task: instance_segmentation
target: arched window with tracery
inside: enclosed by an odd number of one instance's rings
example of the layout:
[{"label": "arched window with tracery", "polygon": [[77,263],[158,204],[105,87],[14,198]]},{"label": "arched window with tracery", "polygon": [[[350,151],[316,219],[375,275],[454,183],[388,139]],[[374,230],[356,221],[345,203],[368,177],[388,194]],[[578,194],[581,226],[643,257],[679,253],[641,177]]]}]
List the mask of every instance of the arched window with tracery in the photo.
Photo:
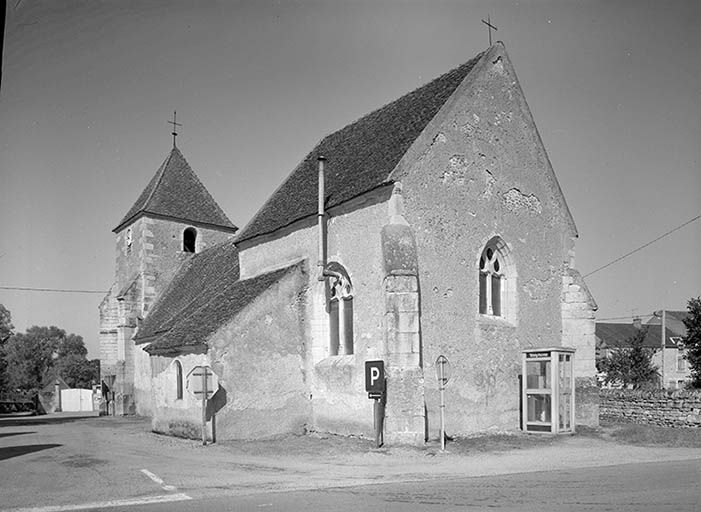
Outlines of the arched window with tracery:
[{"label": "arched window with tracery", "polygon": [[196,253],[196,246],[197,232],[195,228],[189,227],[184,230],[183,235],[183,251],[189,253]]},{"label": "arched window with tracery", "polygon": [[330,336],[329,355],[333,356],[340,355],[349,355],[354,353],[353,338],[353,288],[349,277],[343,268],[339,266],[341,271],[333,270],[328,273],[329,293],[328,313],[329,317],[329,330]]},{"label": "arched window with tracery", "polygon": [[176,384],[176,399],[183,399],[183,373],[182,366],[180,362],[176,360],[175,362]]},{"label": "arched window with tracery", "polygon": [[486,245],[481,255],[479,263],[479,310],[480,314],[500,317],[504,316],[505,297],[507,273],[505,249],[505,245],[500,239],[495,238]]}]

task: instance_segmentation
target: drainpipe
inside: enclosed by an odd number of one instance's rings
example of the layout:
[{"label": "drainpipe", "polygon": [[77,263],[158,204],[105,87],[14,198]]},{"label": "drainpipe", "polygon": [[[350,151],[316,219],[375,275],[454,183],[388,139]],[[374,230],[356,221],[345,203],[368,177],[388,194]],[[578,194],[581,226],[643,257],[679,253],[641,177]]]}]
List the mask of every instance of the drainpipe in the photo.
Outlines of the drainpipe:
[{"label": "drainpipe", "polygon": [[319,282],[324,280],[324,268],[326,265],[325,228],[324,224],[325,220],[324,202],[325,198],[325,184],[324,167],[326,159],[323,155],[319,155],[317,159],[318,161],[318,264],[319,269],[318,278]]}]

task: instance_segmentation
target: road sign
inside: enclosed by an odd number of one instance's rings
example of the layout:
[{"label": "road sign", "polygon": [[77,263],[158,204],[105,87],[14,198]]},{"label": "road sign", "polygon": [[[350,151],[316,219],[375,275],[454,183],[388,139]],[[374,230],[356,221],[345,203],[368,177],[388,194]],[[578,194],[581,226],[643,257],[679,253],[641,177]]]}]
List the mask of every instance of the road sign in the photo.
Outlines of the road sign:
[{"label": "road sign", "polygon": [[437,377],[439,386],[440,396],[440,432],[441,450],[445,450],[445,402],[444,391],[447,383],[450,377],[451,369],[450,363],[445,356],[439,355],[435,363]]},{"label": "road sign", "polygon": [[209,399],[218,389],[219,385],[217,376],[209,366],[195,366],[187,376],[187,390],[197,398],[203,398],[204,392],[206,389],[206,398]]},{"label": "road sign", "polygon": [[383,393],[385,390],[384,361],[380,360],[373,361],[365,361],[365,387],[367,392],[372,394]]},{"label": "road sign", "polygon": [[435,368],[436,366],[436,373],[439,384],[442,387],[446,385],[451,375],[451,366],[449,362],[445,356],[441,355],[436,359]]}]

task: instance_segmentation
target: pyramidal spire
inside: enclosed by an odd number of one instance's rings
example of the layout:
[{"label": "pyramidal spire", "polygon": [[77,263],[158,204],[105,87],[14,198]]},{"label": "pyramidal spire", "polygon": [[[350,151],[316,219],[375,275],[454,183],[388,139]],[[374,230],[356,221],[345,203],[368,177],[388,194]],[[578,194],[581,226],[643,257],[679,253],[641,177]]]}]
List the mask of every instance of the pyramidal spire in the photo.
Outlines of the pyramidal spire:
[{"label": "pyramidal spire", "polygon": [[173,146],[169,154],[134,204],[113,231],[117,233],[140,217],[149,214],[153,216],[189,223],[209,225],[235,232],[237,228],[228,218],[201,182],[177,147]]}]

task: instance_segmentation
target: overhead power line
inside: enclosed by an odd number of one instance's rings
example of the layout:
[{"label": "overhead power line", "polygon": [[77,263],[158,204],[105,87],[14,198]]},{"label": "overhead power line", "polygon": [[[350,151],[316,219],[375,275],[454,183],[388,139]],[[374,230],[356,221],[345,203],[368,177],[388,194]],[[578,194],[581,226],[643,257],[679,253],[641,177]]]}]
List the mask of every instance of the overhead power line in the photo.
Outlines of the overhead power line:
[{"label": "overhead power line", "polygon": [[701,215],[697,215],[697,216],[689,220],[667,232],[659,236],[653,240],[627,253],[604,265],[588,273],[583,276],[585,278],[610,266],[635,253],[643,249],[669,235],[674,232],[699,219]]},{"label": "overhead power line", "polygon": [[38,292],[45,292],[68,293],[73,293],[96,294],[104,294],[108,291],[91,290],[69,289],[38,288],[26,287],[20,287],[0,286],[0,289],[5,290],[33,291]]}]

